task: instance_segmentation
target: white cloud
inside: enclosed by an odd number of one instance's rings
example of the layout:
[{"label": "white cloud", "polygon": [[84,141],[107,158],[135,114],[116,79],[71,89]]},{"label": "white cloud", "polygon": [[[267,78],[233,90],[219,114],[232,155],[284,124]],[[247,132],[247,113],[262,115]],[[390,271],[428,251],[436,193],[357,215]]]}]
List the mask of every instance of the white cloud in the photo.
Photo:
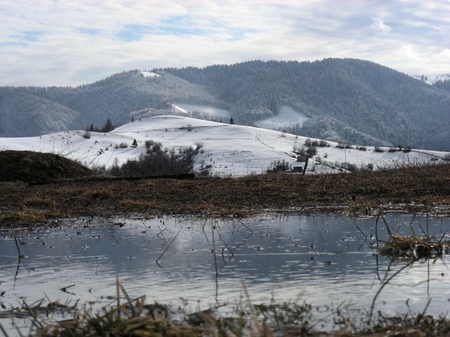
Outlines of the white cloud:
[{"label": "white cloud", "polygon": [[[404,72],[425,73],[450,72],[449,65],[435,60],[447,60],[438,54],[450,45],[446,32],[450,31],[450,6],[440,0],[426,1],[412,0],[374,1],[331,0],[285,1],[271,0],[208,0],[171,0],[117,0],[105,1],[83,0],[74,1],[32,0],[0,0],[0,20],[2,27],[0,38],[0,85],[76,85],[94,81],[120,71],[134,69],[150,69],[156,67],[203,66],[220,63],[233,63],[255,59],[301,60],[313,60],[329,57],[350,57],[370,60]],[[398,46],[410,46],[411,56],[405,64]]]},{"label": "white cloud", "polygon": [[385,24],[382,19],[379,18],[374,20],[371,26],[374,30],[383,32],[384,33],[390,32],[391,31],[391,27]]},{"label": "white cloud", "polygon": [[404,44],[406,45],[401,45],[399,51],[398,50],[399,57],[405,60],[405,58],[409,60],[412,60],[417,58],[416,53],[414,50],[414,49],[413,45],[409,44]]},{"label": "white cloud", "polygon": [[437,69],[441,70],[441,71],[437,71],[432,74],[445,74],[443,73],[449,74],[450,72],[446,72],[442,70],[447,68],[450,64],[450,49],[446,48],[437,52],[436,54],[432,56],[431,61],[432,62],[436,65],[437,65]]},{"label": "white cloud", "polygon": [[[440,57],[447,58],[445,59],[450,60],[450,48],[449,50],[448,48],[443,50],[437,55]],[[450,0],[449,1],[450,3]]]}]

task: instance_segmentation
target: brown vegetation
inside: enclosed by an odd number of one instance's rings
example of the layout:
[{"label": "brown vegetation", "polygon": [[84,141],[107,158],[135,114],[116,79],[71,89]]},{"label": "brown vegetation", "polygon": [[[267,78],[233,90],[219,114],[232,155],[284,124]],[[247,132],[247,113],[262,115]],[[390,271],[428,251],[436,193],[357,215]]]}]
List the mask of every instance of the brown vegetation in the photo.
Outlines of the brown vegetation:
[{"label": "brown vegetation", "polygon": [[73,161],[57,155],[48,153],[42,153],[27,151],[11,151],[0,151],[0,181],[21,181],[31,183],[41,183],[59,179],[74,178],[93,175],[93,172],[85,167]]},{"label": "brown vegetation", "polygon": [[[15,172],[15,179],[20,181],[0,182],[0,224],[7,225],[34,223],[60,217],[125,215],[133,213],[140,213],[144,215],[177,214],[189,214],[219,216],[247,216],[267,210],[280,211],[298,211],[343,210],[357,213],[368,214],[379,208],[449,212],[450,198],[450,165],[414,166],[389,170],[320,175],[272,174],[234,178],[215,179],[211,178],[182,179],[164,178],[123,179],[92,176],[92,172],[84,168],[71,169],[72,165],[80,166],[69,161],[70,165],[56,161],[45,164],[48,168],[34,169],[36,177],[30,179],[31,168],[21,177]],[[13,175],[9,172],[5,173],[3,164],[3,177]],[[43,183],[45,171],[48,175],[47,183]],[[27,157],[19,160],[21,166]],[[54,180],[58,176],[66,179]]]},{"label": "brown vegetation", "polygon": [[[341,310],[337,310],[334,325],[335,330],[331,332],[320,331],[313,317],[314,308],[307,303],[299,304],[289,303],[268,305],[264,304],[253,305],[244,287],[246,299],[233,310],[233,314],[226,316],[220,314],[217,307],[191,313],[186,312],[179,307],[175,315],[171,307],[156,302],[152,304],[146,303],[146,297],[130,298],[121,284],[117,280],[117,292],[116,303],[104,308],[99,313],[89,308],[82,311],[73,306],[69,306],[56,302],[50,302],[46,307],[43,302],[35,306],[25,305],[24,309],[14,311],[14,314],[29,317],[34,324],[29,336],[40,337],[55,337],[70,336],[74,337],[99,336],[133,337],[148,336],[160,337],[169,336],[199,336],[235,337],[244,336],[272,337],[277,336],[309,336],[352,337],[357,336],[380,337],[447,336],[450,330],[450,322],[445,316],[433,317],[425,314],[425,311],[417,314],[409,313],[404,315],[386,316],[380,312],[378,317],[365,322],[359,327],[352,318],[346,316]],[[52,319],[53,312],[65,312],[69,319],[56,322]],[[7,333],[0,324],[0,330],[8,337]],[[173,317],[182,315],[182,319]]]}]

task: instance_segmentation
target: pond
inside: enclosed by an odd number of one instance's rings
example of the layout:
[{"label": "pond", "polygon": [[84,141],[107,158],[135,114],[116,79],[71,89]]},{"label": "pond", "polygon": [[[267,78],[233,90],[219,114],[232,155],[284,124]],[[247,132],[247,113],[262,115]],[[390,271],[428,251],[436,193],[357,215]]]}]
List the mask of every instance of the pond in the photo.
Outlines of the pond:
[{"label": "pond", "polygon": [[[238,304],[247,301],[246,289],[252,303],[306,302],[317,307],[345,307],[348,311],[368,310],[372,307],[386,314],[421,312],[427,307],[427,313],[439,315],[448,311],[450,296],[449,255],[435,260],[418,261],[410,265],[377,255],[375,239],[388,240],[386,227],[379,217],[357,218],[334,214],[293,214],[285,215],[269,213],[249,219],[202,219],[190,217],[166,217],[151,219],[130,218],[124,219],[90,219],[62,220],[34,230],[2,231],[0,238],[0,324],[9,328],[20,319],[1,314],[26,304],[31,305],[41,300],[45,303],[55,302],[81,306],[104,306],[115,302],[117,277],[131,298],[146,295],[146,302],[156,302],[197,310],[227,304]],[[412,229],[419,237],[426,233],[442,237],[450,227],[450,218],[394,213],[384,217],[391,230],[408,235]],[[375,301],[376,294],[386,282]]]}]

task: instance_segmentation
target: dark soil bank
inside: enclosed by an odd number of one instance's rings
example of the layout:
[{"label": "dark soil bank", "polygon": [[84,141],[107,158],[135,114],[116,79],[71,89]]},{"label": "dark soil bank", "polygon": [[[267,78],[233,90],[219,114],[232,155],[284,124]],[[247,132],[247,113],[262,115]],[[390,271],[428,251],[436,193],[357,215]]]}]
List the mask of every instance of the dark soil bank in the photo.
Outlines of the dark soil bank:
[{"label": "dark soil bank", "polygon": [[60,156],[54,154],[33,152],[29,151],[0,151],[0,181],[21,181],[31,183],[42,183],[57,179],[76,178],[93,175],[92,171],[75,162]]}]

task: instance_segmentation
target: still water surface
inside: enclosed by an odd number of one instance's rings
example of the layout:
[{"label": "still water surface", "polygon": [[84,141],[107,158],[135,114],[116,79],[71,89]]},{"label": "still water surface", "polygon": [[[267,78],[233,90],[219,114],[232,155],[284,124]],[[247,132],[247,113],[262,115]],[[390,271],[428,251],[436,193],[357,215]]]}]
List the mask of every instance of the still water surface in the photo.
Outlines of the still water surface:
[{"label": "still water surface", "polygon": [[[57,226],[28,231],[17,232],[15,238],[8,230],[0,233],[0,303],[3,309],[19,307],[24,300],[28,305],[42,299],[63,303],[104,305],[111,302],[116,293],[116,276],[131,297],[146,295],[147,301],[202,309],[224,303],[241,303],[245,300],[244,283],[253,303],[305,301],[316,306],[338,306],[344,303],[347,308],[369,310],[375,295],[385,280],[405,265],[375,254],[376,236],[387,241],[385,225],[374,217],[357,218],[340,215],[278,215],[268,214],[250,219],[233,220],[202,219],[187,217],[169,217],[154,219],[81,219],[60,221]],[[375,310],[380,310],[387,314],[422,311],[431,298],[427,312],[433,314],[446,313],[450,307],[450,258],[445,256],[435,261],[420,261],[404,269],[383,288],[375,303]],[[399,214],[390,214],[385,217],[391,228],[405,234],[409,225],[420,236],[424,232],[441,235],[450,228],[450,218]],[[16,240],[22,257],[19,258]]]}]

